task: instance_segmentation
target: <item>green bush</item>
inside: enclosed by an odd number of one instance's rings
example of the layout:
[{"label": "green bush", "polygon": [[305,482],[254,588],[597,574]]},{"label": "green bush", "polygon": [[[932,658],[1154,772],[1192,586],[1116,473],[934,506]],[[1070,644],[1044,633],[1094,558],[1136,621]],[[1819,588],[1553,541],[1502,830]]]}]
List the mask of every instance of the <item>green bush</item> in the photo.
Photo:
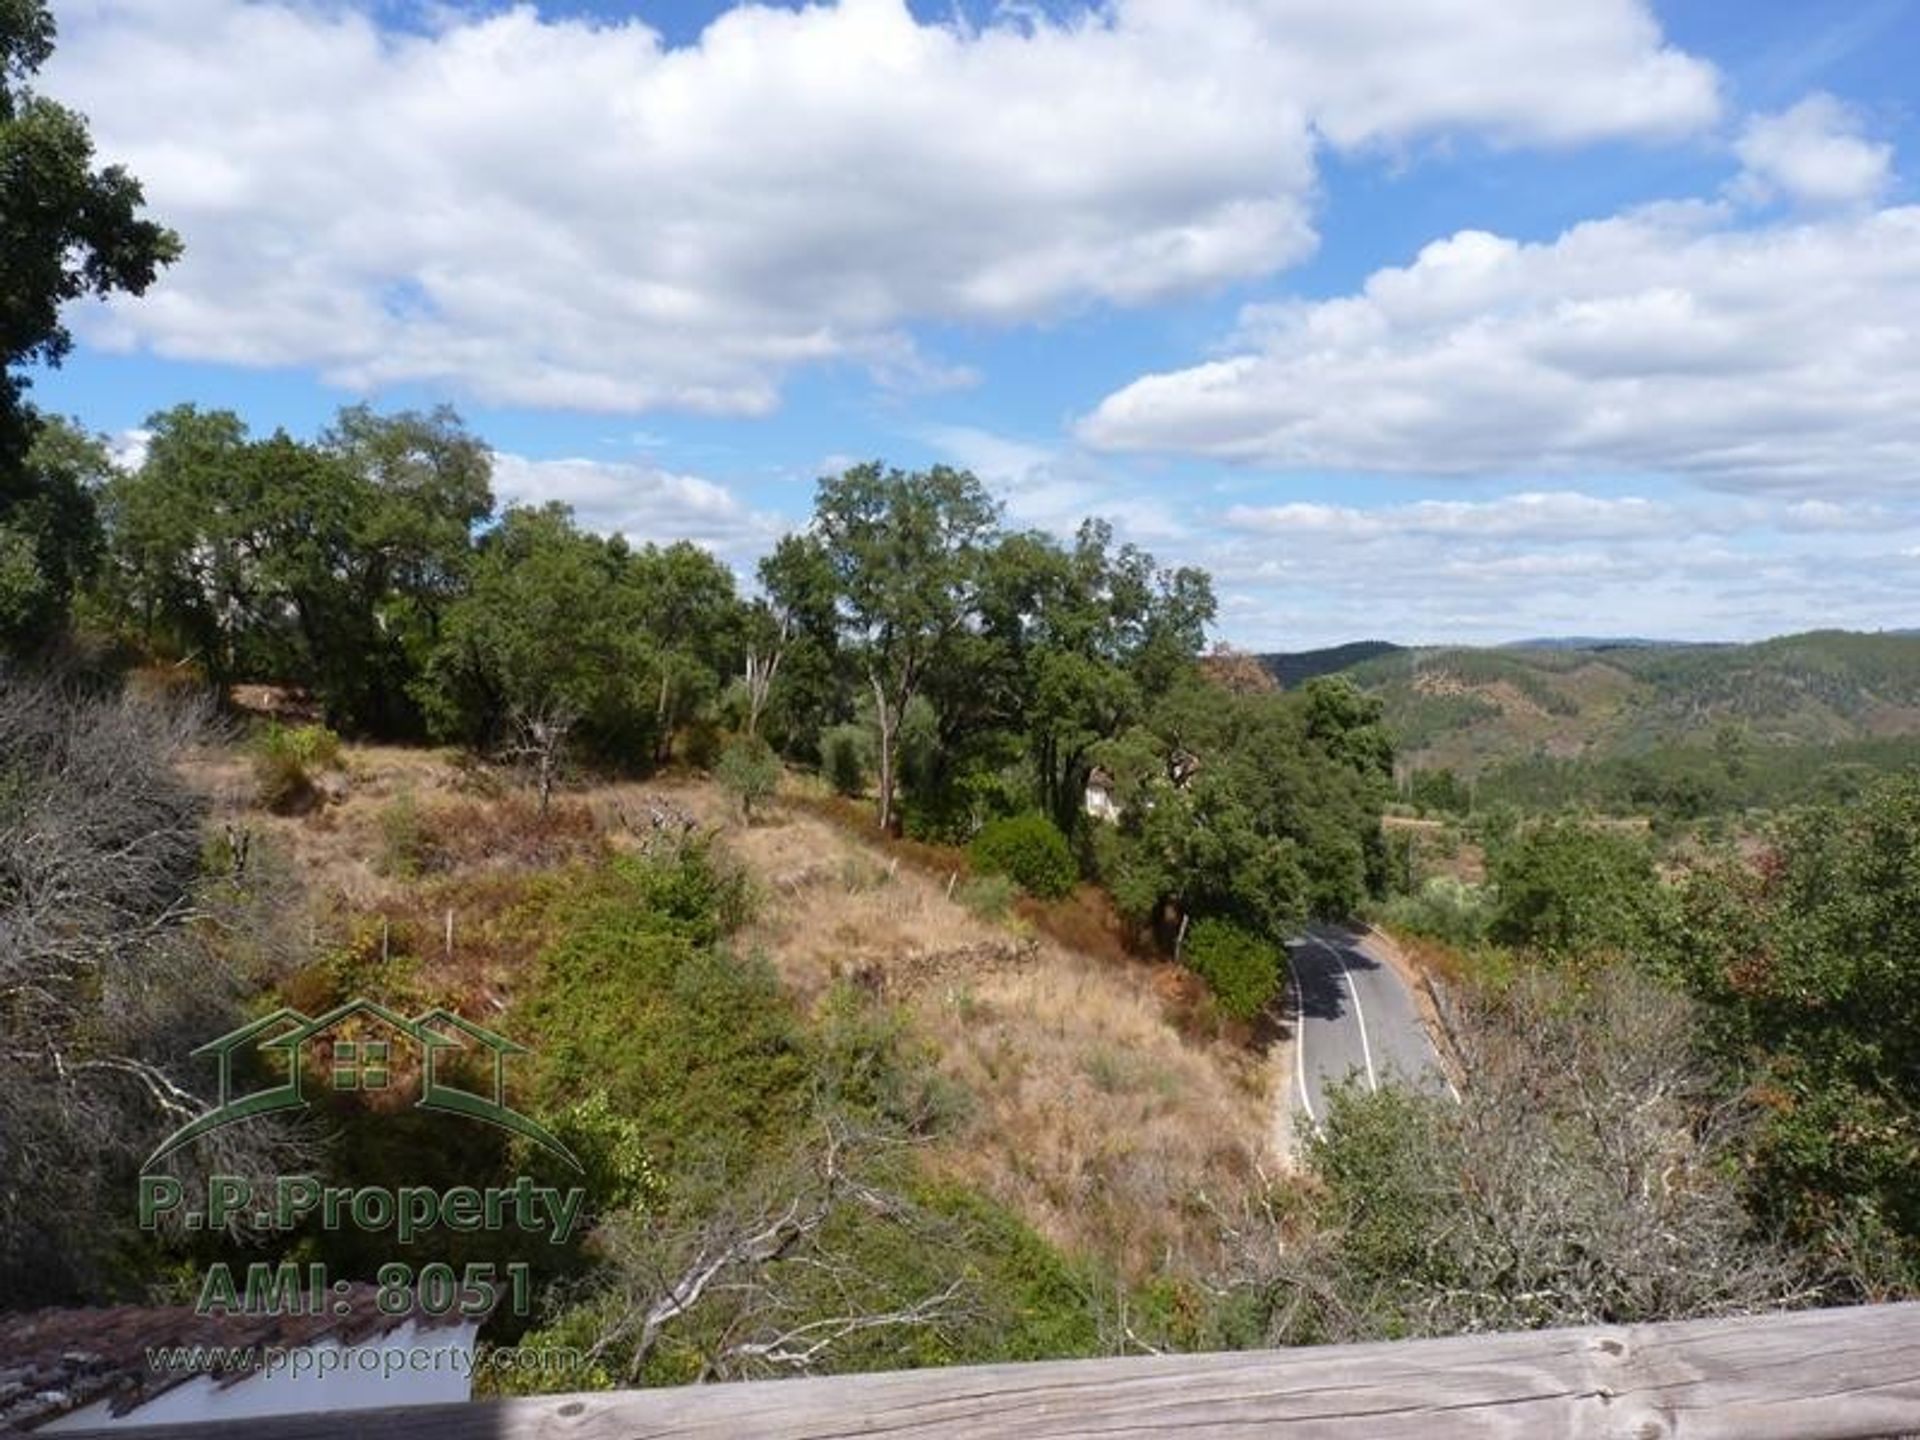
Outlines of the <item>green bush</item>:
[{"label": "green bush", "polygon": [[1207,981],[1222,1011],[1235,1019],[1250,1020],[1258,1015],[1275,995],[1279,982],[1280,960],[1276,946],[1232,922],[1209,917],[1193,925],[1184,946],[1183,957],[1188,966]]},{"label": "green bush", "polygon": [[339,735],[323,725],[287,726],[277,721],[269,722],[254,738],[252,760],[260,804],[277,812],[299,809],[311,802],[315,795],[314,776],[317,771],[338,765],[341,745]]},{"label": "green bush", "polygon": [[1002,875],[982,875],[968,878],[955,889],[954,899],[979,919],[990,921],[1005,919],[1018,895],[1018,886],[1009,878]]},{"label": "green bush", "polygon": [[1572,822],[1558,822],[1527,831],[1495,854],[1490,870],[1498,902],[1491,919],[1490,934],[1496,940],[1562,958],[1632,950],[1647,934],[1660,902],[1660,884],[1649,847],[1636,837]]},{"label": "green bush", "polygon": [[984,873],[1009,876],[1029,893],[1042,898],[1057,898],[1070,893],[1078,879],[1078,870],[1066,838],[1050,820],[1036,812],[993,821],[984,827],[969,848],[974,865]]},{"label": "green bush", "polygon": [[1492,915],[1492,900],[1487,888],[1442,875],[1429,877],[1415,894],[1401,895],[1376,906],[1370,911],[1380,922],[1400,930],[1437,939],[1456,946],[1469,947],[1485,940]]},{"label": "green bush", "polygon": [[721,754],[714,774],[718,782],[740,805],[744,818],[751,823],[756,805],[771,799],[777,791],[783,773],[779,760],[767,742],[757,737],[741,737],[729,743]]},{"label": "green bush", "polygon": [[869,767],[870,738],[864,728],[854,725],[837,725],[825,731],[821,740],[822,771],[829,783],[839,794],[857,797],[865,792]]},{"label": "green bush", "polygon": [[424,872],[438,867],[439,857],[423,823],[418,804],[411,791],[399,794],[381,810],[378,819],[380,829],[381,849],[377,867],[382,874],[405,879],[416,878]]}]

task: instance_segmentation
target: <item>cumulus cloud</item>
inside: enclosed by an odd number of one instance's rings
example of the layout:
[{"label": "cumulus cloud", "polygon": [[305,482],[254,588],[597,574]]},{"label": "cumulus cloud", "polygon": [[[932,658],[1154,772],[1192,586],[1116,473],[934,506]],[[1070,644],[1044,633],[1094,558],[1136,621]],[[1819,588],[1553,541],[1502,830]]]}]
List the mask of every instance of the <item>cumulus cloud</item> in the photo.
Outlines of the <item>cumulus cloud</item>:
[{"label": "cumulus cloud", "polygon": [[1729,206],[1693,203],[1660,205],[1576,226],[1550,242],[1530,244],[1475,230],[1430,243],[1410,265],[1377,271],[1357,293],[1329,300],[1249,307],[1225,358],[1139,379],[1105,398],[1077,427],[1083,442],[1105,450],[1177,452],[1279,467],[1436,474],[1667,473],[1725,489],[1866,492],[1909,486],[1920,469],[1920,207],[1892,208],[1740,229]]},{"label": "cumulus cloud", "polygon": [[1222,598],[1223,625],[1239,645],[1285,650],[1372,636],[1409,641],[1501,641],[1542,634],[1634,634],[1673,638],[1752,638],[1826,625],[1867,629],[1909,623],[1912,585],[1894,555],[1920,531],[1920,506],[1876,509],[1871,528],[1858,521],[1810,533],[1793,505],[1722,496],[1631,502],[1568,493],[1549,507],[1528,496],[1501,497],[1467,506],[1428,501],[1372,507],[1287,505],[1228,511],[1214,540],[1194,556],[1212,570]]},{"label": "cumulus cloud", "polygon": [[1735,184],[1735,194],[1763,201],[1780,194],[1798,204],[1815,206],[1858,204],[1876,200],[1892,182],[1893,147],[1863,138],[1859,116],[1829,94],[1815,93],[1784,112],[1750,117],[1734,148],[1745,168]]},{"label": "cumulus cloud", "polygon": [[1224,517],[1235,528],[1278,535],[1319,536],[1346,539],[1369,539],[1399,535],[1566,542],[1640,537],[1672,530],[1677,518],[1673,506],[1636,497],[1604,498],[1573,492],[1527,492],[1489,501],[1426,500],[1403,505],[1363,508],[1301,502],[1270,506],[1235,506]]},{"label": "cumulus cloud", "polygon": [[934,447],[946,460],[974,472],[1002,502],[1012,525],[1047,531],[1062,539],[1073,536],[1083,521],[1094,516],[1110,522],[1122,539],[1157,544],[1189,538],[1192,528],[1159,493],[1129,483],[1095,458],[1075,449],[1036,445],[972,426],[932,424],[916,432],[917,438]]},{"label": "cumulus cloud", "polygon": [[744,571],[791,526],[777,517],[753,510],[728,488],[712,481],[643,464],[571,459],[537,459],[495,452],[493,485],[501,502],[538,506],[553,502],[568,504],[583,527],[605,535],[620,534],[635,544],[690,540]]},{"label": "cumulus cloud", "polygon": [[794,367],[826,360],[867,365],[883,382],[918,389],[967,383],[968,373],[915,346],[914,320],[1015,323],[1080,305],[1141,303],[1282,269],[1312,248],[1316,147],[1397,148],[1457,132],[1515,145],[1681,134],[1713,123],[1719,106],[1712,67],[1665,44],[1643,0],[1593,0],[1578,6],[1491,6],[1467,0],[1124,0],[1051,20],[1014,6],[985,27],[916,22],[902,0],[730,9],[690,45],[671,47],[643,23],[544,17],[529,5],[477,14],[430,6],[420,29],[383,30],[362,0],[68,0],[48,87],[90,112],[101,147],[144,179],[155,212],[183,231],[187,255],[146,298],[81,314],[94,343],[245,365],[305,365],[352,389],[418,381],[492,401],[580,409],[766,413]]}]

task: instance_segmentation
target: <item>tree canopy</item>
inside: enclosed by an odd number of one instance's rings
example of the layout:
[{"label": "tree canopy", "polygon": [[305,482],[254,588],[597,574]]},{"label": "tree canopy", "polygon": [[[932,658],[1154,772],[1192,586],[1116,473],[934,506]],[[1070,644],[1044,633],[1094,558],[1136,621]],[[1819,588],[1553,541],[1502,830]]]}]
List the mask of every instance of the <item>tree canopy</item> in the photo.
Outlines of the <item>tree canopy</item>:
[{"label": "tree canopy", "polygon": [[51,636],[77,580],[85,573],[98,545],[89,496],[101,467],[70,431],[35,449],[42,421],[26,398],[25,366],[58,366],[73,341],[61,318],[61,306],[87,295],[141,294],[179,253],[178,237],[143,215],[140,183],[119,166],[98,167],[84,118],[32,89],[30,82],[54,51],[55,24],[43,0],[5,0],[0,5],[0,649],[24,649]]}]

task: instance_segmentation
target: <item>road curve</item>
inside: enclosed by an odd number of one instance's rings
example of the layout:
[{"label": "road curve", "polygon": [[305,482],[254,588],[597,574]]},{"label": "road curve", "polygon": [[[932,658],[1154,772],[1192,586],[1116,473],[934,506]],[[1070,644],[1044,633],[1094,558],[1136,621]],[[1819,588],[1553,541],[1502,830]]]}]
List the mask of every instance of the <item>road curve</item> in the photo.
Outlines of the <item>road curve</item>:
[{"label": "road curve", "polygon": [[1445,1091],[1449,1082],[1411,994],[1393,967],[1368,952],[1361,934],[1338,927],[1316,925],[1287,945],[1294,1026],[1293,1105],[1317,1129],[1327,1116],[1327,1091],[1347,1079],[1372,1090],[1396,1082]]}]

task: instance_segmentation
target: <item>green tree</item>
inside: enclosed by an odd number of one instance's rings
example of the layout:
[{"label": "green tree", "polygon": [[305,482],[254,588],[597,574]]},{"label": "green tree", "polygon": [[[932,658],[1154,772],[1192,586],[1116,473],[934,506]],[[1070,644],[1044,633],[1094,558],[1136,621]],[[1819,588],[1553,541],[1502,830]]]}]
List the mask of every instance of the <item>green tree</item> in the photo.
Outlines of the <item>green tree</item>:
[{"label": "green tree", "polygon": [[1920,1200],[1912,1181],[1920,1166],[1920,898],[1920,775],[1885,779],[1853,804],[1813,807],[1780,825],[1757,863],[1732,854],[1695,870],[1680,887],[1677,913],[1662,934],[1658,952],[1667,971],[1703,1001],[1708,1035],[1727,1070],[1765,1103],[1767,1119],[1752,1171],[1763,1215],[1822,1248],[1830,1264],[1873,1296],[1920,1286]]},{"label": "green tree", "polygon": [[1116,777],[1122,816],[1117,834],[1100,840],[1102,873],[1125,912],[1138,921],[1156,920],[1169,908],[1181,915],[1230,917],[1258,934],[1282,934],[1310,915],[1337,917],[1349,914],[1385,881],[1385,851],[1378,820],[1387,785],[1369,748],[1357,765],[1342,730],[1315,729],[1311,698],[1302,694],[1233,694],[1196,677],[1171,691],[1153,708],[1148,726],[1098,750],[1099,759]]},{"label": "green tree", "polygon": [[175,658],[196,660],[214,684],[223,684],[241,670],[247,618],[255,604],[248,519],[247,428],[236,414],[182,405],[148,418],[150,438],[141,468],[111,481],[103,498],[112,563],[109,594],[148,648]]},{"label": "green tree", "polygon": [[1525,831],[1495,854],[1491,875],[1498,897],[1491,927],[1492,937],[1505,943],[1530,947],[1560,958],[1576,958],[1600,952],[1631,950],[1648,935],[1659,905],[1660,889],[1651,854],[1643,842],[1614,831],[1561,821]]},{"label": "green tree", "polygon": [[448,606],[441,620],[441,642],[433,652],[419,690],[440,733],[483,747],[517,746],[534,756],[545,782],[576,730],[605,759],[652,753],[653,654],[622,580],[626,548],[578,530],[567,507],[553,504],[540,509],[510,508],[478,548],[468,592]]},{"label": "green tree", "polygon": [[673,732],[704,702],[713,698],[724,678],[733,672],[743,651],[745,611],[736,598],[731,572],[710,554],[687,540],[660,547],[650,544],[630,554],[622,570],[622,585],[630,597],[630,612],[650,642],[655,700],[653,726],[656,764],[669,759]]},{"label": "green tree", "polygon": [[0,503],[0,650],[26,651],[58,633],[76,589],[93,577],[101,552],[101,530],[96,498],[113,469],[102,441],[61,419],[42,420],[31,444],[12,504]]},{"label": "green tree", "polygon": [[993,543],[1000,512],[997,505],[974,475],[943,466],[911,473],[867,463],[821,483],[815,506],[815,527],[837,581],[842,626],[853,642],[874,701],[879,777],[878,822],[884,831],[894,827],[900,731],[906,710],[979,610],[984,551]]},{"label": "green tree", "polygon": [[740,803],[743,818],[751,825],[756,806],[772,798],[777,793],[782,772],[778,758],[767,743],[757,736],[741,736],[723,749],[714,775],[723,788]]},{"label": "green tree", "polygon": [[757,652],[764,667],[777,651],[778,661],[765,675],[763,709],[773,741],[788,752],[813,756],[825,728],[851,714],[844,700],[845,658],[840,647],[836,575],[826,550],[816,536],[803,533],[785,535],[759,564],[758,577],[766,598],[763,617],[753,624],[759,633]]},{"label": "green tree", "polygon": [[91,546],[84,510],[60,464],[29,459],[40,420],[25,398],[24,366],[58,366],[73,344],[60,308],[85,296],[143,292],[180,249],[175,235],[141,216],[140,184],[117,165],[98,169],[84,118],[31,89],[29,82],[53,53],[56,24],[43,0],[4,0],[0,5],[0,644],[20,644],[58,619]]}]

